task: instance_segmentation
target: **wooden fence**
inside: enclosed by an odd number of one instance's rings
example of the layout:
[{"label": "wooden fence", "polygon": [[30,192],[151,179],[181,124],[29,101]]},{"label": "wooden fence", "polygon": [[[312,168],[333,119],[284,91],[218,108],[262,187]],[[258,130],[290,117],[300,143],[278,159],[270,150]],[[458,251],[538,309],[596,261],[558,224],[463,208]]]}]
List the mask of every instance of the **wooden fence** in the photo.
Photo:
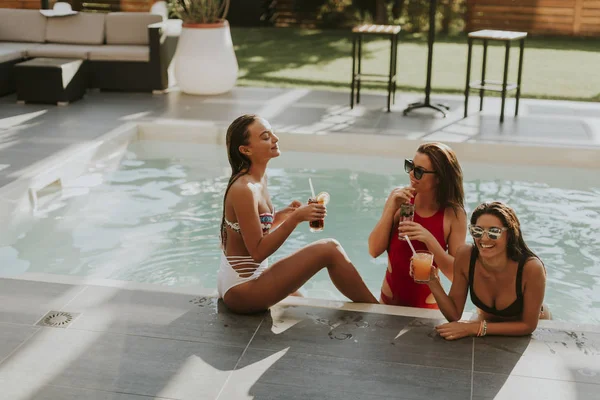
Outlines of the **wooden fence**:
[{"label": "wooden fence", "polygon": [[41,0],[0,0],[0,8],[9,8],[30,9],[40,9]]},{"label": "wooden fence", "polygon": [[[569,36],[595,36],[600,37],[600,0],[467,0],[468,8],[466,19],[466,27],[468,32],[481,29],[496,29],[525,31],[531,34]],[[292,9],[293,0],[278,0],[278,25],[283,26],[309,24],[314,24],[314,18],[299,18]],[[148,11],[154,0],[121,0],[120,9],[124,11]],[[41,0],[0,0],[0,7],[17,8],[39,8]],[[94,3],[94,0],[78,0]],[[54,0],[48,2],[54,4]]]},{"label": "wooden fence", "polygon": [[472,31],[482,29],[498,29],[520,31],[525,31],[532,34],[548,35],[589,36],[600,36],[600,0],[468,0],[468,10],[466,19],[467,31]]}]

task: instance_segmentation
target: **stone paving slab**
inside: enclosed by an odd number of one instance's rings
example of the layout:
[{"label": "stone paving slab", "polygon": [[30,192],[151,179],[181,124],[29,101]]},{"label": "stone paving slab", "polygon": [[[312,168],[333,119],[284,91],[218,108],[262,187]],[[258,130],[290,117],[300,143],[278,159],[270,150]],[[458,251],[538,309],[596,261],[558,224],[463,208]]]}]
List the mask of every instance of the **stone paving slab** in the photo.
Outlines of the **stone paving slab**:
[{"label": "stone paving slab", "polygon": [[[379,313],[388,306],[369,306],[374,313],[293,304],[276,305],[270,311],[248,316],[232,315],[221,302],[211,297],[160,290],[133,290],[125,288],[0,279],[3,311],[0,315],[0,382],[6,399],[73,399],[78,398],[124,400],[152,398],[165,399],[265,399],[291,398],[356,399],[370,398],[421,399],[594,399],[600,388],[600,334],[568,328],[564,323],[556,330],[547,322],[530,336],[469,338],[447,343],[435,333],[434,325],[444,320]],[[65,329],[35,326],[37,316],[52,308],[78,314]],[[19,320],[15,315],[28,316]]]}]

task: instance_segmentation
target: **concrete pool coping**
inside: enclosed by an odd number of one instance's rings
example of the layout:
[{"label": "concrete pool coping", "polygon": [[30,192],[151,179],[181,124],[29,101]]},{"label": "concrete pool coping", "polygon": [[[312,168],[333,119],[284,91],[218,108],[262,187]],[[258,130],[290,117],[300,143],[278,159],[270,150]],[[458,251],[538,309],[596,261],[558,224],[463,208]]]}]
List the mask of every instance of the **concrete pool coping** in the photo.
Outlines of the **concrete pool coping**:
[{"label": "concrete pool coping", "polygon": [[[73,146],[32,165],[16,180],[0,188],[0,200],[20,203],[25,195],[29,197],[31,192],[40,190],[57,181],[67,183],[83,173],[83,168],[106,157],[125,147],[133,140],[146,140],[224,145],[226,127],[210,121],[186,121],[167,119],[157,119],[151,122],[128,122],[93,140]],[[450,143],[461,162],[491,162],[516,165],[541,166],[561,166],[573,168],[600,169],[599,149],[593,148],[545,146],[530,144],[463,142]],[[396,136],[374,136],[369,134],[336,132],[324,134],[307,134],[295,131],[287,132],[277,131],[280,140],[285,141],[287,150],[322,153],[367,155],[393,158],[398,156],[398,149],[415,149],[419,144],[427,141]]]}]

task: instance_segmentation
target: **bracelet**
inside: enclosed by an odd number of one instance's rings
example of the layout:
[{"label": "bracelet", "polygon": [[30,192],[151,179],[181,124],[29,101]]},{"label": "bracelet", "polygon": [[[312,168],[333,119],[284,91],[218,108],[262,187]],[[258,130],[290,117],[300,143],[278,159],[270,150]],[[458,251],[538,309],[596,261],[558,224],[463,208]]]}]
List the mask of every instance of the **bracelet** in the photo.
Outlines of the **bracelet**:
[{"label": "bracelet", "polygon": [[488,321],[485,320],[481,321],[480,326],[478,331],[477,336],[478,337],[486,336],[487,330],[487,322]]}]

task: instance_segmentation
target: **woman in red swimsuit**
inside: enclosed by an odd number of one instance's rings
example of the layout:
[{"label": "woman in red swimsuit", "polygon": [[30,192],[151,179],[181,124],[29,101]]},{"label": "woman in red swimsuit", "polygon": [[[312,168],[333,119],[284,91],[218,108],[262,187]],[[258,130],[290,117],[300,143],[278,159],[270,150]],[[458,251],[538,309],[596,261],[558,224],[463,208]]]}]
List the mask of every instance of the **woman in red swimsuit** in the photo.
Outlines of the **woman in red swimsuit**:
[{"label": "woman in red swimsuit", "polygon": [[[388,256],[388,266],[382,286],[380,299],[383,304],[438,309],[437,304],[428,286],[415,283],[409,272],[412,252],[407,242],[399,239],[399,234],[408,236],[416,250],[428,250],[434,254],[434,263],[448,278],[452,280],[454,256],[458,248],[465,243],[467,226],[464,205],[464,196],[462,171],[455,154],[452,149],[441,143],[427,143],[420,146],[412,160],[405,160],[405,171],[410,175],[410,186],[395,188],[388,197],[381,217],[369,237],[369,252],[374,259],[387,250]],[[398,223],[401,204],[409,202],[415,205],[414,221]]]}]

